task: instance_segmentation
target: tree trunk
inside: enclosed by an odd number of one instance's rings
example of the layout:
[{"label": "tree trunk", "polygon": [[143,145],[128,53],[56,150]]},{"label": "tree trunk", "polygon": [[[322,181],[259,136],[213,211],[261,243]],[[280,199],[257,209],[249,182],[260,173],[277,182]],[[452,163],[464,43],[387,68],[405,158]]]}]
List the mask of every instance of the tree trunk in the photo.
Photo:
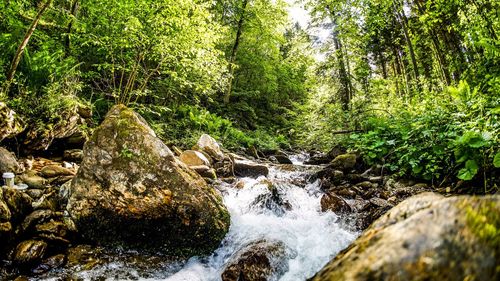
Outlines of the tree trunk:
[{"label": "tree trunk", "polygon": [[8,94],[9,89],[12,82],[17,69],[17,67],[22,57],[22,55],[28,43],[38,24],[43,14],[50,5],[53,0],[47,0],[42,6],[38,12],[36,17],[27,31],[22,42],[19,46],[13,59],[5,82],[5,86],[3,92]]},{"label": "tree trunk", "polygon": [[[404,14],[404,10],[403,12],[399,12],[398,7],[397,8],[394,4],[394,11],[397,18],[402,28],[405,40],[407,43],[409,53],[413,68],[414,78],[417,84],[418,88],[420,88],[419,85],[419,71],[415,53],[408,30],[407,19],[406,15]],[[402,4],[401,7],[402,9]]]},{"label": "tree trunk", "polygon": [[72,17],[69,24],[68,23],[67,32],[65,43],[66,49],[66,55],[69,56],[71,51],[71,37],[70,37],[74,23],[75,22],[78,15],[79,5],[80,7],[79,0],[75,0],[72,5],[71,11],[71,15]]},{"label": "tree trunk", "polygon": [[228,69],[229,75],[228,88],[227,86],[223,101],[225,105],[229,103],[232,90],[232,86],[234,77],[234,68],[233,66],[236,60],[236,57],[241,38],[245,16],[246,7],[248,3],[248,0],[243,0],[242,4],[242,8],[238,22],[237,27],[237,31],[236,36],[231,52]]}]

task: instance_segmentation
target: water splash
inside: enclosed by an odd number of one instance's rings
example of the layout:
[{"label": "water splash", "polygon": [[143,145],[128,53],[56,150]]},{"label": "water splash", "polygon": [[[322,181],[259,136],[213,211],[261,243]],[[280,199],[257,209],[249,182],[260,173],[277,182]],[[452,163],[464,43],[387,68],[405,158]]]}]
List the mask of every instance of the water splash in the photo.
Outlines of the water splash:
[{"label": "water splash", "polygon": [[[183,269],[166,280],[173,281],[194,281],[219,280],[225,265],[232,254],[250,242],[263,239],[283,241],[291,250],[289,257],[289,270],[278,280],[283,281],[291,281],[304,280],[310,277],[320,270],[333,256],[346,247],[356,238],[357,234],[344,229],[339,225],[337,215],[331,212],[325,213],[320,212],[320,198],[321,194],[318,181],[303,187],[292,184],[293,180],[306,177],[309,172],[299,171],[284,171],[278,168],[272,168],[268,179],[262,177],[256,180],[248,178],[241,179],[246,183],[242,189],[226,188],[224,199],[232,218],[230,231],[221,246],[212,256],[205,260],[195,258],[191,259]],[[256,200],[265,196],[272,196],[272,192],[269,187],[270,182],[274,185],[282,200],[287,202],[292,207],[282,215],[281,211],[265,205],[256,204]]]},{"label": "water splash", "polygon": [[[264,239],[283,242],[288,248],[288,271],[278,279],[284,281],[306,280],[317,272],[340,251],[346,247],[357,237],[358,233],[349,231],[339,223],[339,217],[331,212],[324,213],[320,211],[320,200],[322,193],[319,188],[319,182],[307,183],[304,179],[319,167],[299,165],[279,165],[271,167],[269,176],[256,179],[242,178],[244,188],[238,189],[232,185],[221,183],[220,189],[223,193],[225,203],[231,215],[231,226],[229,232],[219,248],[211,256],[202,258],[195,257],[183,262],[164,263],[156,264],[153,269],[143,270],[133,263],[117,259],[88,271],[73,272],[72,275],[86,280],[93,279],[98,276],[107,280],[130,280],[205,281],[220,280],[222,272],[232,255],[249,243]],[[296,164],[302,161],[302,157],[291,157]]]}]

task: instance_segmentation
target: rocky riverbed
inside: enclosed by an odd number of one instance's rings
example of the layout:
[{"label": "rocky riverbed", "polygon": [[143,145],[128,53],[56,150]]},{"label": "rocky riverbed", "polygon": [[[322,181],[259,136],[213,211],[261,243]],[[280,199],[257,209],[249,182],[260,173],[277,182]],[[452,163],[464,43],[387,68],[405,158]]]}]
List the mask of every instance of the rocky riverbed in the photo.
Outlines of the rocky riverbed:
[{"label": "rocky riverbed", "polygon": [[[140,279],[159,280],[299,280],[385,280],[453,280],[471,278],[475,280],[497,280],[499,249],[499,196],[445,198],[432,192],[428,184],[395,180],[384,173],[383,167],[364,165],[358,155],[337,148],[326,154],[290,154],[274,151],[263,154],[255,151],[253,157],[237,155],[225,150],[210,136],[204,134],[192,149],[183,151],[175,147],[168,147],[158,138],[141,116],[122,106],[116,106],[108,114],[105,120],[86,143],[84,148],[64,151],[63,157],[49,159],[38,157],[18,158],[4,148],[0,148],[0,171],[17,173],[16,181],[27,185],[28,189],[0,188],[0,275],[1,279],[64,280]],[[475,258],[466,262],[468,255]]]}]

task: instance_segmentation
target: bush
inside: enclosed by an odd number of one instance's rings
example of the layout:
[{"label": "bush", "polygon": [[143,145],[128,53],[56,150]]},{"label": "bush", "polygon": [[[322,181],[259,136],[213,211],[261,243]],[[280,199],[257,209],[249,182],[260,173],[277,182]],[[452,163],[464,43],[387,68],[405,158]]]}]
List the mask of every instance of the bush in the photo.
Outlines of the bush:
[{"label": "bush", "polygon": [[182,105],[174,107],[168,107],[152,105],[143,105],[137,104],[133,106],[151,125],[157,134],[169,144],[184,148],[189,148],[196,143],[200,136],[205,133],[209,134],[229,149],[236,149],[240,150],[253,146],[262,149],[268,149],[289,148],[289,144],[283,135],[272,136],[270,133],[264,130],[244,131],[235,127],[233,123],[229,120],[212,113],[205,109],[194,106],[186,105]]},{"label": "bush", "polygon": [[422,179],[433,181],[454,177],[465,181],[482,179],[485,185],[494,186],[494,179],[492,174],[487,172],[499,167],[500,153],[500,98],[489,95],[483,94],[478,87],[472,89],[466,82],[462,82],[456,87],[450,87],[445,91],[437,95],[429,93],[419,102],[406,107],[399,107],[390,115],[383,115],[367,119],[364,125],[364,133],[353,134],[348,142],[351,149],[360,151],[366,161],[370,164],[381,162],[391,171],[396,172],[402,176],[411,176]]}]

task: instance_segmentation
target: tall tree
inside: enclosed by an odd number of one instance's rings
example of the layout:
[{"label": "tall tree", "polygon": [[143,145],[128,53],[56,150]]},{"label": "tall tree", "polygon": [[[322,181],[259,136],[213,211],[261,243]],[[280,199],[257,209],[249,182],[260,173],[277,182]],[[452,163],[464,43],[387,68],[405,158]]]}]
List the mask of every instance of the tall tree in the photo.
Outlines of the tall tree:
[{"label": "tall tree", "polygon": [[11,65],[6,77],[6,80],[3,87],[2,92],[8,94],[10,87],[15,75],[17,68],[22,57],[23,53],[31,38],[31,37],[36,29],[40,20],[45,12],[52,2],[52,0],[46,0],[41,6],[35,18],[28,29],[12,60]]}]

